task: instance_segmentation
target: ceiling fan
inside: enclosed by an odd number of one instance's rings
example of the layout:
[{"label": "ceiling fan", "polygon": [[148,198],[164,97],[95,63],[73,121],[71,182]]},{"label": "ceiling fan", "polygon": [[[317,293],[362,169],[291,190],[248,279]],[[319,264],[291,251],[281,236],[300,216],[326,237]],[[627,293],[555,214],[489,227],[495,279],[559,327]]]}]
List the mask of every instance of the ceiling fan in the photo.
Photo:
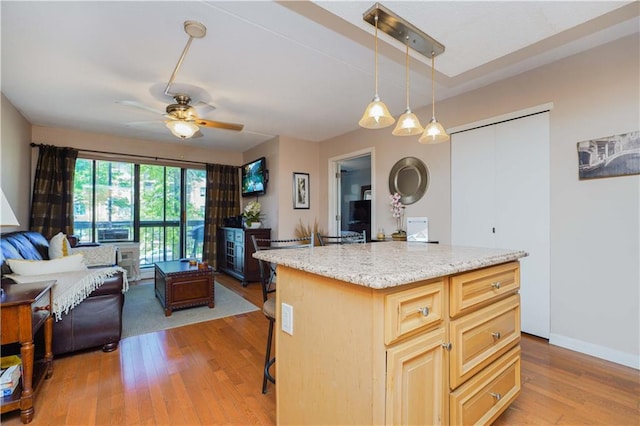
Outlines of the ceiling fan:
[{"label": "ceiling fan", "polygon": [[[167,119],[164,122],[171,132],[177,137],[184,139],[200,135],[199,130],[200,127],[216,128],[237,131],[241,131],[244,126],[240,124],[209,120],[200,118],[197,113],[196,109],[190,104],[191,98],[188,94],[182,93],[171,93],[170,88],[194,38],[203,38],[206,34],[206,27],[201,23],[194,21],[184,21],[184,30],[189,36],[187,43],[180,57],[165,89],[164,94],[173,97],[175,102],[166,107],[166,114],[162,115]],[[137,103],[133,101],[123,101],[119,103],[134,106],[153,111],[153,109]]]}]

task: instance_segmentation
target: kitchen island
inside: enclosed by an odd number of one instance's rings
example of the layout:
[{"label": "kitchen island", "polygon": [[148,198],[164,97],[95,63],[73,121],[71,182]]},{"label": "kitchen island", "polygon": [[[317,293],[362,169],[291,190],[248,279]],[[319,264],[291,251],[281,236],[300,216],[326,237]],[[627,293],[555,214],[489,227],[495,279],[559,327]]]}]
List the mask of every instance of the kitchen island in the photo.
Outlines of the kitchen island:
[{"label": "kitchen island", "polygon": [[[506,409],[520,392],[520,347],[519,258],[528,255],[524,251],[465,247],[401,242],[381,242],[372,244],[337,245],[290,250],[258,251],[254,257],[278,264],[276,302],[276,392],[278,424],[449,424],[490,423]],[[282,330],[282,305],[290,311],[283,323],[291,323],[291,333]]]}]

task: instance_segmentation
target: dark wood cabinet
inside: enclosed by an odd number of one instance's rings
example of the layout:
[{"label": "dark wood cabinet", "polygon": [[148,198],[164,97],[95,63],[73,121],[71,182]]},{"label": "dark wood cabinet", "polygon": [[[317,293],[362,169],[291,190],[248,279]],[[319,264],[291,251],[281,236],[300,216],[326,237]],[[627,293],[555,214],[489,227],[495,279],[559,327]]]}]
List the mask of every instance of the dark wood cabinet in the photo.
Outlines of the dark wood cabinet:
[{"label": "dark wood cabinet", "polygon": [[255,235],[256,238],[269,239],[271,234],[271,228],[246,229],[240,228],[223,227],[219,229],[218,236],[218,269],[242,281],[242,285],[245,286],[250,282],[260,280],[258,261],[251,256],[255,251],[251,239],[251,235]]},{"label": "dark wood cabinet", "polygon": [[[32,421],[34,413],[34,400],[38,389],[43,379],[47,379],[52,375],[53,369],[52,336],[53,320],[51,314],[51,289],[56,281],[48,281],[18,284],[8,284],[3,279],[2,288],[4,292],[0,306],[2,328],[0,330],[1,344],[6,345],[19,342],[20,347],[19,351],[22,363],[22,370],[21,383],[12,394],[1,398],[1,413],[19,409],[22,423],[28,423]],[[44,332],[44,353],[42,358],[35,358],[35,351],[34,337],[42,327]]]}]

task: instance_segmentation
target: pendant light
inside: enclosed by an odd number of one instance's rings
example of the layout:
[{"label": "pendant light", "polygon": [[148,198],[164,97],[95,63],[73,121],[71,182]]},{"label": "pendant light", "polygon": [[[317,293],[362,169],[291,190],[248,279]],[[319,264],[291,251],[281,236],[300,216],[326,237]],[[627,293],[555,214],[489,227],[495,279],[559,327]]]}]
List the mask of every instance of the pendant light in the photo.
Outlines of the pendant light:
[{"label": "pendant light", "polygon": [[376,14],[374,19],[375,23],[375,95],[373,99],[369,104],[359,122],[359,126],[370,129],[379,129],[387,127],[393,124],[395,120],[391,115],[387,107],[380,99],[378,93],[378,15]]},{"label": "pendant light", "polygon": [[435,52],[431,51],[432,63],[431,67],[432,71],[432,116],[431,120],[425,129],[422,135],[419,139],[419,142],[425,144],[435,144],[449,141],[450,138],[440,123],[435,119],[435,69],[434,65],[435,61]]},{"label": "pendant light", "polygon": [[409,95],[409,41],[409,37],[406,37],[406,53],[405,58],[406,80],[406,100],[407,104],[405,112],[398,118],[398,122],[392,133],[395,136],[410,136],[420,134],[424,130],[415,114],[410,110]]}]

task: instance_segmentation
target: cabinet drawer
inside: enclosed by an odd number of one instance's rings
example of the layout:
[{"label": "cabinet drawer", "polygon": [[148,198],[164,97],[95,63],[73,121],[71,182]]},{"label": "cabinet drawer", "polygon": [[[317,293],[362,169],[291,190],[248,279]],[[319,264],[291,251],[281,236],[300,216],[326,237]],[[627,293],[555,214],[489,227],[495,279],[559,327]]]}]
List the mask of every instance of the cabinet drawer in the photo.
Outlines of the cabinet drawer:
[{"label": "cabinet drawer", "polygon": [[244,241],[244,232],[240,231],[236,231],[238,232],[235,232],[235,242],[238,243],[242,244]]},{"label": "cabinet drawer", "polygon": [[51,304],[51,290],[45,292],[37,299],[33,302],[31,306],[32,316],[32,333],[34,333],[44,322],[51,314],[52,307]]},{"label": "cabinet drawer", "polygon": [[520,338],[520,294],[516,294],[451,322],[450,337],[452,341],[450,380],[451,390],[456,388],[486,366],[502,355],[519,342]]},{"label": "cabinet drawer", "polygon": [[427,283],[421,286],[385,295],[385,343],[388,345],[397,341],[420,330],[425,330],[439,324],[443,319],[443,300],[444,282],[440,280]]},{"label": "cabinet drawer", "polygon": [[450,395],[450,422],[457,425],[468,424],[490,424],[505,410],[518,395],[521,389],[520,362],[520,347],[517,346]]},{"label": "cabinet drawer", "polygon": [[232,241],[234,241],[236,232],[232,230],[226,230],[225,233],[225,238],[227,242]]},{"label": "cabinet drawer", "polygon": [[495,266],[451,277],[450,317],[456,317],[460,315],[499,299],[510,293],[516,292],[520,286],[520,273],[519,262],[512,262]]}]

